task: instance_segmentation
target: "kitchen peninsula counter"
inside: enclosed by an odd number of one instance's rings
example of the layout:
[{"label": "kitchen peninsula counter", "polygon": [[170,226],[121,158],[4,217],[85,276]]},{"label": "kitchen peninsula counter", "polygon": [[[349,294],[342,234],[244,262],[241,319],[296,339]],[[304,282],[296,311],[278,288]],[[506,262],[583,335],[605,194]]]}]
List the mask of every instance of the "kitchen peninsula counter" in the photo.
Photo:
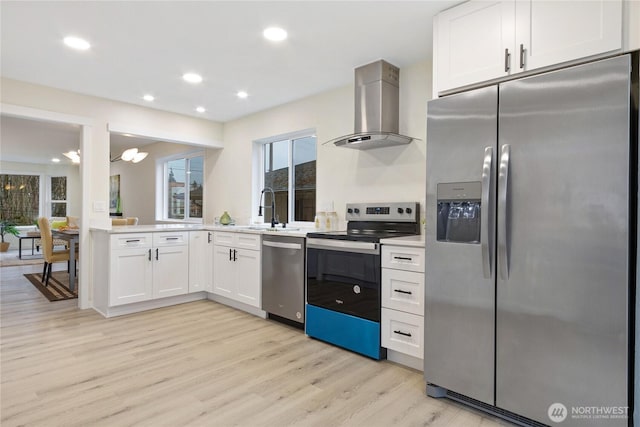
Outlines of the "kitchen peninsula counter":
[{"label": "kitchen peninsula counter", "polygon": [[150,224],[150,225],[120,226],[115,226],[110,229],[96,228],[91,229],[92,232],[103,232],[109,234],[138,233],[145,232],[189,231],[210,231],[233,232],[255,234],[280,235],[285,235],[295,237],[305,237],[308,232],[316,231],[312,228],[306,228],[294,227],[286,228],[276,227],[275,230],[268,227],[264,227],[248,225],[230,225],[198,224]]}]

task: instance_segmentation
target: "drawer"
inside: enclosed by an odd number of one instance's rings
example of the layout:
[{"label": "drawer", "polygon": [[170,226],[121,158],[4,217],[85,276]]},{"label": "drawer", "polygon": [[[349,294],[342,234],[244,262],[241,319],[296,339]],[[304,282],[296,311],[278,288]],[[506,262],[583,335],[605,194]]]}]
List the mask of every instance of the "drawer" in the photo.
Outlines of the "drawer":
[{"label": "drawer", "polygon": [[139,248],[150,248],[152,245],[152,233],[146,233],[142,234],[138,233],[134,234],[112,234],[110,238],[111,240],[111,249],[114,250],[120,249]]},{"label": "drawer", "polygon": [[219,245],[229,246],[233,246],[234,244],[234,237],[235,233],[227,232],[214,232],[214,244]]},{"label": "drawer", "polygon": [[381,263],[383,268],[390,268],[424,273],[425,269],[425,252],[424,248],[409,247],[384,245],[382,247],[382,258]]},{"label": "drawer", "polygon": [[214,244],[217,245],[226,246],[240,249],[261,250],[261,238],[260,234],[236,232],[214,232]]},{"label": "drawer", "polygon": [[254,250],[261,250],[261,234],[243,233],[235,233],[235,247],[240,248]]},{"label": "drawer", "polygon": [[422,316],[424,315],[424,274],[415,272],[383,268],[381,277],[382,281],[382,307],[398,310]]},{"label": "drawer", "polygon": [[381,343],[384,348],[394,350],[423,360],[424,317],[385,308],[382,308],[381,317]]},{"label": "drawer", "polygon": [[188,236],[188,232],[154,232],[153,235],[153,246],[157,247],[176,246],[187,245],[189,240]]}]

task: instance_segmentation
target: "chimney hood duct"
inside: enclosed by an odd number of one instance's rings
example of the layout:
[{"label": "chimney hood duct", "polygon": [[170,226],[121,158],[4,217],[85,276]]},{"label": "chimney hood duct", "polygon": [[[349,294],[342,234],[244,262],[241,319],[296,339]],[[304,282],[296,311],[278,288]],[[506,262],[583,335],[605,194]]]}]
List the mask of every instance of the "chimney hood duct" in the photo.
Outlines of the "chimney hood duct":
[{"label": "chimney hood duct", "polygon": [[380,60],[355,69],[355,119],[354,134],[346,135],[327,142],[324,144],[332,143],[336,146],[358,149],[367,149],[407,144],[411,142],[414,138],[398,134],[399,130],[399,69],[384,60]]}]

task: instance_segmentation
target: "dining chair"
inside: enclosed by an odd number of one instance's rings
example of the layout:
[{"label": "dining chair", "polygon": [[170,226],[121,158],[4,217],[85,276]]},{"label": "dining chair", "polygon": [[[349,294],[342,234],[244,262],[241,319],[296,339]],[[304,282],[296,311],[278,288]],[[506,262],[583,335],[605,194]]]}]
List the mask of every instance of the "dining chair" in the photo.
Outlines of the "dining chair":
[{"label": "dining chair", "polygon": [[[38,218],[38,223],[41,235],[44,263],[43,272],[41,281],[47,286],[51,275],[52,264],[56,262],[70,262],[70,254],[69,250],[59,251],[54,251],[53,240],[50,224],[48,219],[44,217]],[[76,252],[76,259],[78,259],[78,255]]]}]

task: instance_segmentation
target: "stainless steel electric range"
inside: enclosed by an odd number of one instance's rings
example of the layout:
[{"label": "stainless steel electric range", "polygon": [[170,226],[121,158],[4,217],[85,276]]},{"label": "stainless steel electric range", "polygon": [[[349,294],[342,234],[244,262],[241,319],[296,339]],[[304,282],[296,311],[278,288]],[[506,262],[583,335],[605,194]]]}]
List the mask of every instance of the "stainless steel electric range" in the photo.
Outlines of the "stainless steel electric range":
[{"label": "stainless steel electric range", "polygon": [[380,346],[381,276],[380,239],[420,234],[419,204],[415,202],[402,203],[369,203],[347,204],[346,216],[348,230],[340,232],[316,232],[307,234],[306,320],[305,331],[308,336],[322,340],[376,359],[386,358],[386,350]]}]

